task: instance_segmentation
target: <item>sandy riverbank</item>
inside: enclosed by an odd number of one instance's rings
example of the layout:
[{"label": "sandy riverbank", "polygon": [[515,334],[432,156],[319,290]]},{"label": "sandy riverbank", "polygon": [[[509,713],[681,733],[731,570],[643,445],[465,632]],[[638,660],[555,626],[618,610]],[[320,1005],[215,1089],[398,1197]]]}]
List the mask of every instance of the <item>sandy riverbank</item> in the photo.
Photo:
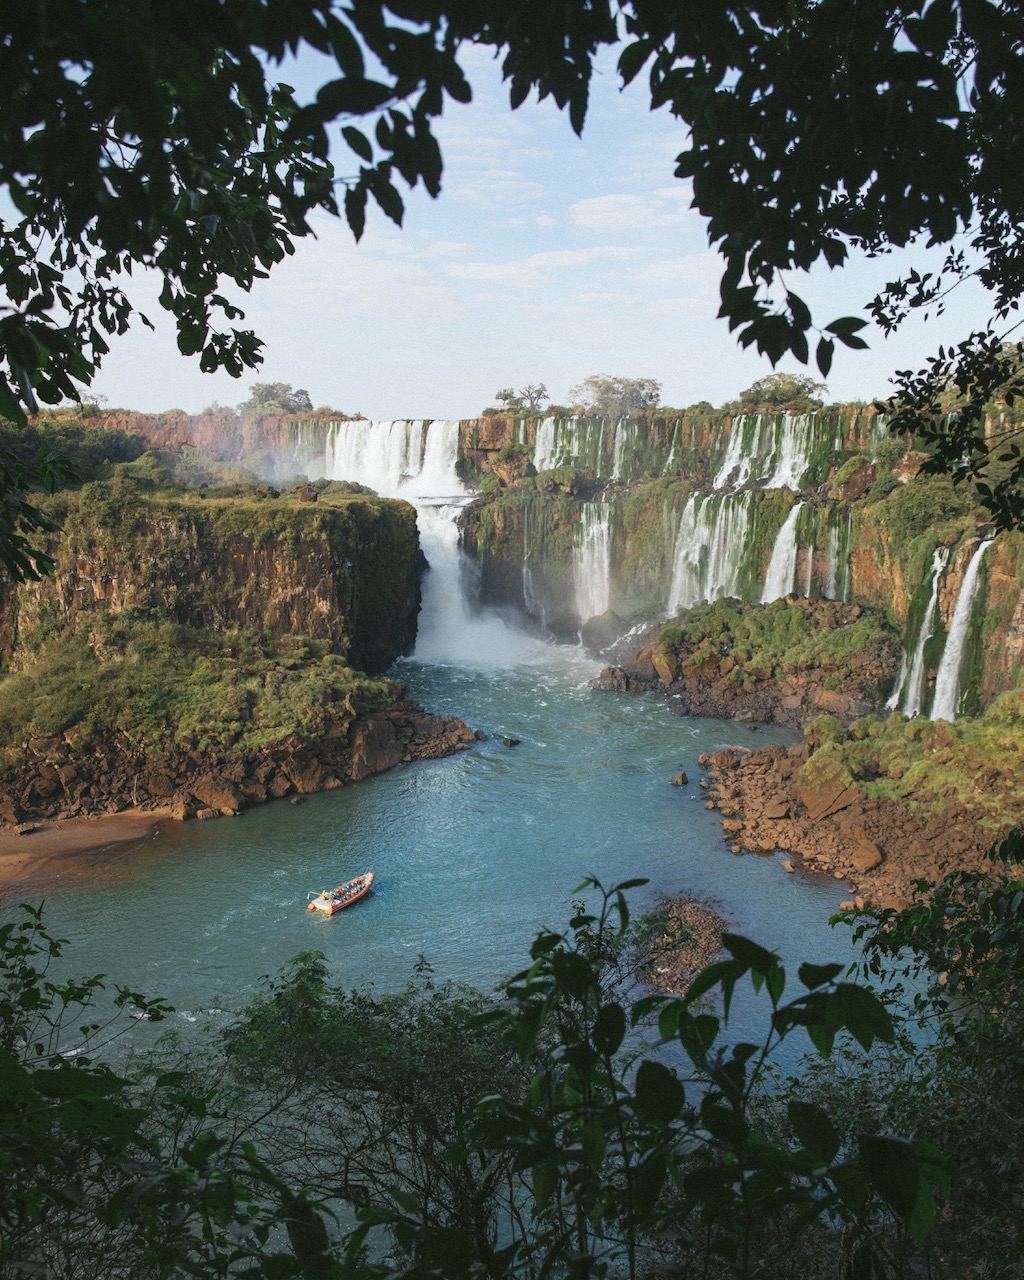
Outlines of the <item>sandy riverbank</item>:
[{"label": "sandy riverbank", "polygon": [[7,885],[32,876],[46,864],[58,864],[72,861],[80,855],[105,849],[119,844],[156,838],[164,824],[171,820],[169,811],[157,810],[143,812],[131,809],[114,814],[72,818],[37,822],[32,830],[21,833],[15,828],[0,828],[0,883]]}]

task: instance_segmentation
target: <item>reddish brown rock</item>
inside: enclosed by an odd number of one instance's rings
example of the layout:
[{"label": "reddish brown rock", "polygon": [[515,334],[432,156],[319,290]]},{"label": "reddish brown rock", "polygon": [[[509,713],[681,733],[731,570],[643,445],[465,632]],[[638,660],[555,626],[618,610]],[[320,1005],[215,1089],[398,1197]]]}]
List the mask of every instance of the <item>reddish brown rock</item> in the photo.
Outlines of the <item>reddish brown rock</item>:
[{"label": "reddish brown rock", "polygon": [[797,794],[812,822],[835,814],[861,800],[860,793],[853,787],[837,785],[826,782],[817,786],[797,787]]},{"label": "reddish brown rock", "polygon": [[189,788],[200,809],[213,809],[219,814],[235,814],[242,808],[245,802],[244,797],[235,785],[222,776],[209,772],[190,782]]}]

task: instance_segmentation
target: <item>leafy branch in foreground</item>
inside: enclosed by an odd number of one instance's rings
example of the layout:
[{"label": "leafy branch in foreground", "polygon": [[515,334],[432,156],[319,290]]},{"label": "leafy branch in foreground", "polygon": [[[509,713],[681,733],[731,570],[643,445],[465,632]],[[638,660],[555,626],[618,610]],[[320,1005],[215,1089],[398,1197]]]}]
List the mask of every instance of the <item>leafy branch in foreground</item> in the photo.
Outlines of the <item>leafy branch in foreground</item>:
[{"label": "leafy branch in foreground", "polygon": [[[169,1072],[141,1083],[94,1055],[134,1024],[124,1017],[161,1022],[172,1010],[125,987],[107,993],[101,976],[61,981],[49,975],[50,966],[62,957],[63,944],[44,929],[39,909],[23,907],[24,919],[0,925],[0,1177],[6,1190],[0,1200],[0,1273],[6,1276],[204,1277],[233,1275],[256,1267],[258,1274],[283,1278],[307,1274],[295,1254],[280,1250],[271,1229],[301,1216],[306,1201],[289,1190],[249,1146],[229,1142],[229,1128],[211,1108],[212,1099],[184,1090],[182,1073]],[[161,1145],[152,1132],[151,1116],[168,1108],[195,1121],[186,1139],[172,1149]]]},{"label": "leafy branch in foreground", "polygon": [[[804,1031],[823,1064],[842,1042],[866,1052],[894,1040],[893,1018],[873,991],[844,979],[841,964],[803,964],[793,993],[779,957],[736,934],[723,939],[727,957],[700,972],[685,996],[635,995],[619,964],[629,929],[628,881],[607,891],[591,879],[579,889],[597,891],[596,912],[578,906],[566,932],[541,931],[527,965],[496,1000],[436,983],[424,962],[416,985],[397,995],[347,994],[330,988],[323,957],[302,955],[249,1005],[220,1048],[213,1041],[178,1067],[144,1056],[131,1078],[61,1040],[62,1010],[90,1003],[101,980],[61,986],[46,978],[47,958],[61,953],[32,910],[26,922],[0,929],[6,997],[0,1008],[0,1067],[5,1082],[0,1171],[19,1193],[0,1204],[0,1260],[14,1276],[42,1258],[56,1276],[80,1275],[83,1264],[105,1275],[323,1277],[339,1280],[582,1277],[676,1275],[709,1277],[883,1276],[889,1236],[903,1228],[920,1244],[932,1228],[936,1193],[949,1191],[949,1166],[927,1137],[905,1138],[862,1115],[853,1127],[812,1088],[791,1085],[775,1124],[764,1124],[764,1095],[777,1049]],[[728,1016],[748,984],[765,1005],[762,1034],[756,1042],[730,1042]],[[811,1240],[825,1260],[801,1271],[800,1251]],[[151,1017],[167,1011],[128,992],[124,999]],[[338,1241],[336,1222],[352,1212],[355,1222]]]},{"label": "leafy branch in foreground", "polygon": [[[606,892],[589,880],[602,896],[598,914],[577,913],[567,934],[542,932],[533,944],[531,965],[508,983],[505,1001],[476,1020],[477,1029],[499,1033],[533,1074],[527,1091],[491,1090],[470,1109],[452,1156],[460,1161],[475,1153],[510,1163],[517,1180],[487,1251],[458,1224],[436,1222],[424,1203],[405,1194],[359,1209],[360,1227],[347,1241],[349,1261],[357,1259],[375,1228],[386,1226],[408,1262],[390,1275],[594,1276],[681,1271],[700,1260],[706,1274],[769,1275],[801,1232],[845,1230],[865,1267],[888,1222],[905,1219],[915,1238],[923,1241],[932,1223],[935,1188],[948,1185],[946,1164],[933,1145],[867,1131],[845,1148],[825,1111],[797,1098],[789,1105],[787,1132],[768,1138],[754,1122],[752,1103],[775,1049],[801,1027],[821,1055],[830,1055],[838,1035],[849,1033],[864,1049],[893,1037],[892,1021],[882,1002],[868,989],[838,979],[842,965],[802,965],[799,994],[785,1001],[786,974],[778,957],[740,936],[723,939],[730,957],[702,971],[683,998],[654,995],[624,1005],[607,983],[603,948],[628,926],[627,883]],[[762,1042],[729,1044],[722,1033],[737,988],[747,980],[769,1003],[768,1023]],[[635,1042],[641,1031],[656,1031],[660,1049],[649,1056]],[[721,1002],[722,1019],[703,1004],[713,992]],[[685,1070],[670,1064],[681,1051]]]}]

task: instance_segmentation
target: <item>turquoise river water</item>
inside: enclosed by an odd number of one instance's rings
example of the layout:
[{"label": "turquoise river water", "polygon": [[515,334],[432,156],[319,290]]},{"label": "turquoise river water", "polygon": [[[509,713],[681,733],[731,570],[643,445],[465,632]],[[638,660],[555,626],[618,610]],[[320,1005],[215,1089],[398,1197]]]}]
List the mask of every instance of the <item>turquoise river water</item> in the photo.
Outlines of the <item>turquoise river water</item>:
[{"label": "turquoise river water", "polygon": [[[785,874],[774,858],[733,857],[722,839],[719,817],[705,809],[698,755],[728,744],[755,745],[785,738],[781,733],[720,721],[680,718],[654,697],[592,692],[586,685],[598,666],[579,651],[517,636],[494,620],[454,657],[421,646],[427,656],[401,661],[394,671],[428,709],[456,714],[489,735],[485,742],[447,759],[404,766],[343,790],[253,809],[234,819],[171,825],[155,839],[112,847],[4,887],[0,917],[10,918],[18,900],[44,901],[51,930],[72,941],[67,962],[75,973],[97,973],[171,1000],[181,1019],[236,1010],[259,981],[302,950],[322,950],[339,984],[397,990],[409,979],[420,954],[443,976],[490,987],[525,963],[530,940],[540,926],[562,927],[576,886],[591,873],[607,884],[643,875],[651,882],[630,895],[638,911],[665,895],[689,895],[716,905],[732,927],[794,960],[852,959],[847,934],[826,924],[844,893],[840,884]],[[373,896],[331,919],[306,910],[307,894],[372,869],[377,877]],[[669,785],[680,768],[691,778],[686,788]],[[509,749],[496,733],[522,740]],[[750,1013],[738,1006],[740,1029]]]}]

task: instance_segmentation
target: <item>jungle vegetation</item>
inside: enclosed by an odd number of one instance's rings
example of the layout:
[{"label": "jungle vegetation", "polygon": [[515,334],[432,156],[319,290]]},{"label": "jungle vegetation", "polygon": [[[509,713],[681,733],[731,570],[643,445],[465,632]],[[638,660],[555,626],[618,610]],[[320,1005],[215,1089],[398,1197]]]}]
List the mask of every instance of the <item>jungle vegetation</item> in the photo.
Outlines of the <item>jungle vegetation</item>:
[{"label": "jungle vegetation", "polygon": [[[989,872],[951,875],[909,911],[854,912],[842,919],[864,942],[863,972],[887,991],[883,998],[837,964],[808,963],[787,974],[777,957],[740,936],[725,935],[723,958],[697,974],[684,997],[662,995],[636,982],[646,932],[630,920],[627,883],[608,890],[587,881],[565,931],[538,934],[525,967],[494,996],[438,982],[422,958],[405,991],[384,995],[332,987],[321,955],[301,954],[240,1011],[231,1025],[125,1056],[109,1044],[130,1011],[148,1023],[166,1018],[168,1006],[129,990],[105,991],[101,979],[56,979],[63,949],[33,907],[0,929],[0,1067],[4,1082],[0,1166],[10,1193],[0,1203],[0,1268],[5,1275],[345,1277],[655,1277],[1006,1277],[1018,1275],[1021,1220],[1020,993],[1024,898],[1018,877],[1022,840],[1016,833],[994,852]],[[760,994],[764,1020],[757,1042],[735,1043],[727,1028],[731,997],[747,982]],[[809,1056],[791,1077],[772,1068],[772,1051],[788,1039],[806,1044]]]}]

